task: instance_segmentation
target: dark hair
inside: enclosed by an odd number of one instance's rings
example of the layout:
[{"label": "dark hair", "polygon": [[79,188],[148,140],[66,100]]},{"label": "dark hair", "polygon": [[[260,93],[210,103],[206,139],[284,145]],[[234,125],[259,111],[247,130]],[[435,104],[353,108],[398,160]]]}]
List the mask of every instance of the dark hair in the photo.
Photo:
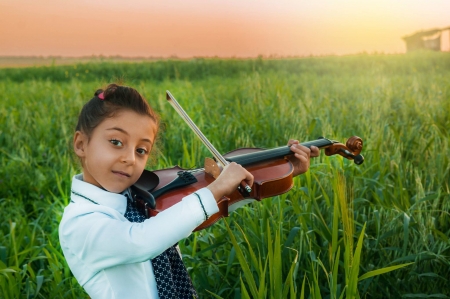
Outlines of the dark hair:
[{"label": "dark hair", "polygon": [[[100,89],[96,91],[94,97],[84,105],[78,118],[78,122],[76,127],[76,131],[80,131],[87,135],[90,138],[93,131],[101,122],[107,118],[114,116],[115,113],[121,110],[127,109],[142,115],[147,115],[156,123],[156,133],[158,132],[159,122],[159,118],[143,97],[134,89],[130,87],[117,85],[118,84],[110,84],[104,91]],[[103,99],[97,97],[103,92]]]}]

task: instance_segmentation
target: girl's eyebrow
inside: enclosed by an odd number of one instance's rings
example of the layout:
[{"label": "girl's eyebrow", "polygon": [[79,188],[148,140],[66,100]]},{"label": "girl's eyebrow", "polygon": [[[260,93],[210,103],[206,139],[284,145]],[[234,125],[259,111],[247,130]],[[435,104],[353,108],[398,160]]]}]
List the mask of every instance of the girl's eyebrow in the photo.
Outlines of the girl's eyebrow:
[{"label": "girl's eyebrow", "polygon": [[143,140],[141,141],[147,142],[151,144],[152,144],[152,141],[150,139],[144,138],[140,140]]},{"label": "girl's eyebrow", "polygon": [[[125,130],[119,127],[111,127],[113,128],[109,128],[105,130],[116,130],[125,134],[128,136],[129,136],[129,133]],[[151,144],[152,144],[152,141],[150,139],[144,138],[140,140],[143,140],[141,141],[147,142]]]},{"label": "girl's eyebrow", "polygon": [[113,127],[106,130],[116,130],[121,132],[127,135],[129,135],[128,132],[123,129],[119,127]]}]

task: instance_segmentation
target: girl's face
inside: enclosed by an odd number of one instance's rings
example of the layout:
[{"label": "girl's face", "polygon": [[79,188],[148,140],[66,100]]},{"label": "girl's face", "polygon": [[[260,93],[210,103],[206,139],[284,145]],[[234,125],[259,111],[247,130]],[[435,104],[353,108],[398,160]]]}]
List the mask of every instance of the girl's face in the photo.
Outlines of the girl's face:
[{"label": "girl's face", "polygon": [[94,185],[112,192],[119,193],[135,183],[143,172],[145,166],[155,138],[156,130],[156,124],[148,115],[142,115],[130,110],[124,110],[116,113],[113,117],[107,118],[94,129],[90,138],[78,130],[74,137],[74,147],[76,154],[82,159],[83,173],[83,180]]}]

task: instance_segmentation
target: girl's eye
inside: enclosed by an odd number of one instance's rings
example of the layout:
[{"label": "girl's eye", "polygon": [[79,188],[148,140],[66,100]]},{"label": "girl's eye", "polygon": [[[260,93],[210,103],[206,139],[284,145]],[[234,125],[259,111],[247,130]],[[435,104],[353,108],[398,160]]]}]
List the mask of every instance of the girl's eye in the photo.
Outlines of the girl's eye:
[{"label": "girl's eye", "polygon": [[111,139],[110,141],[113,145],[117,146],[121,146],[123,145],[121,141],[115,139]]},{"label": "girl's eye", "polygon": [[141,155],[143,155],[147,154],[147,150],[143,149],[144,148],[139,148],[138,150],[137,148],[137,152]]}]

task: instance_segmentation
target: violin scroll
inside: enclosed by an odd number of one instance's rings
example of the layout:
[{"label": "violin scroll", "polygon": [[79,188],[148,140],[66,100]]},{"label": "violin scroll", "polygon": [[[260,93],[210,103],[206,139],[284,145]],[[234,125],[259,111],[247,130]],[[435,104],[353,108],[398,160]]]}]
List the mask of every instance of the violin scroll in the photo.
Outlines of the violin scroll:
[{"label": "violin scroll", "polygon": [[354,160],[354,163],[358,165],[362,164],[364,161],[364,157],[359,153],[362,151],[363,143],[362,139],[357,136],[351,136],[347,141],[345,145],[341,143],[337,142],[334,143],[330,146],[325,149],[325,154],[328,156],[338,154],[350,160]]}]

